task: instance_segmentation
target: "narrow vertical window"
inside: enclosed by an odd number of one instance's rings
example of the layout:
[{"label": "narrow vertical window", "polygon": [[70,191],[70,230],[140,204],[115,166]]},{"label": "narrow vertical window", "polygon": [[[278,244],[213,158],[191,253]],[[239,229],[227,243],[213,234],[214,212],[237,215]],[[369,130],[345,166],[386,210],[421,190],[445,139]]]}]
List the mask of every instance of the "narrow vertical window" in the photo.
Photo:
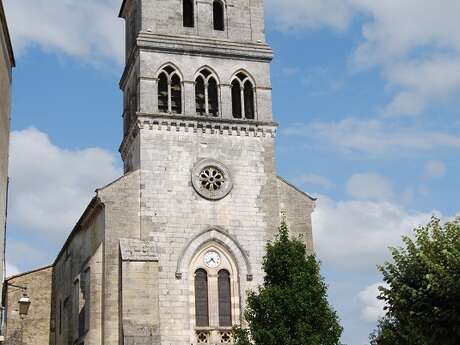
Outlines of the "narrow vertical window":
[{"label": "narrow vertical window", "polygon": [[220,327],[232,327],[231,299],[231,292],[230,273],[225,270],[221,270],[218,274],[218,289],[219,311],[219,323]]},{"label": "narrow vertical window", "polygon": [[238,119],[242,118],[242,109],[241,92],[241,88],[240,83],[239,81],[235,79],[232,83],[232,99],[233,117]]},{"label": "narrow vertical window", "polygon": [[177,74],[174,74],[171,79],[171,112],[175,114],[181,114],[182,112],[182,92],[181,81]]},{"label": "narrow vertical window", "polygon": [[163,113],[167,113],[169,108],[168,105],[168,79],[165,73],[161,73],[159,77],[158,84],[158,105],[159,111]]},{"label": "narrow vertical window", "polygon": [[197,114],[201,115],[205,115],[206,113],[206,109],[205,88],[205,84],[204,80],[202,76],[199,76],[196,80],[195,86],[196,100],[196,110]]},{"label": "narrow vertical window", "polygon": [[208,283],[207,272],[202,269],[198,269],[195,273],[195,307],[196,327],[209,327],[209,320],[208,297]]},{"label": "narrow vertical window", "polygon": [[60,300],[59,303],[59,316],[58,320],[59,324],[59,335],[62,335],[62,315],[63,309],[62,300]]},{"label": "narrow vertical window", "polygon": [[193,28],[194,26],[194,5],[193,0],[183,0],[183,26],[185,27],[189,27]]},{"label": "narrow vertical window", "polygon": [[208,80],[208,111],[210,115],[215,116],[213,117],[218,116],[219,112],[218,91],[217,83],[215,79],[212,77]]},{"label": "narrow vertical window", "polygon": [[255,115],[254,106],[254,92],[253,87],[250,81],[246,81],[245,85],[244,86],[244,95],[245,113],[245,117],[248,119],[254,119],[254,113]]},{"label": "narrow vertical window", "polygon": [[213,1],[213,14],[214,26],[214,30],[220,31],[224,31],[225,27],[224,20],[224,7],[222,2],[218,0]]}]

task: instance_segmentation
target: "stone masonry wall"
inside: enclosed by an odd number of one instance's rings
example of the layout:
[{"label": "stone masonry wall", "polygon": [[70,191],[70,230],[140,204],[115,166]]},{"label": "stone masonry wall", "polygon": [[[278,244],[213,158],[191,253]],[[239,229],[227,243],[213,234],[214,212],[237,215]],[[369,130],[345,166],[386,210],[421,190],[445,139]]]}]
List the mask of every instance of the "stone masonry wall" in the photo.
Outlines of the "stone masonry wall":
[{"label": "stone masonry wall", "polygon": [[19,313],[19,306],[18,302],[24,292],[13,285],[27,288],[27,293],[31,300],[31,303],[28,315],[24,318],[23,325],[23,345],[50,345],[50,339],[51,311],[52,279],[53,270],[51,266],[40,270],[15,277],[8,280],[5,285],[5,301],[7,316],[6,341],[6,345],[21,345],[21,321]]},{"label": "stone masonry wall", "polygon": [[[274,155],[274,139],[271,135],[263,136],[246,136],[199,133],[154,128],[141,130],[142,197],[141,202],[141,239],[150,239],[157,243],[160,267],[159,286],[161,345],[180,345],[193,342],[193,332],[194,316],[189,312],[193,297],[189,295],[188,271],[182,272],[181,280],[176,277],[176,270],[181,254],[194,237],[205,231],[217,228],[242,247],[243,252],[247,255],[252,272],[252,281],[248,281],[248,277],[241,275],[244,267],[240,267],[240,294],[242,298],[242,309],[245,304],[246,291],[255,287],[262,282],[261,259],[264,254],[266,242],[271,239],[278,225],[279,211]],[[215,159],[227,166],[231,173],[234,186],[232,192],[221,201],[210,201],[204,199],[196,193],[191,184],[191,172],[194,165],[202,158]]]}]

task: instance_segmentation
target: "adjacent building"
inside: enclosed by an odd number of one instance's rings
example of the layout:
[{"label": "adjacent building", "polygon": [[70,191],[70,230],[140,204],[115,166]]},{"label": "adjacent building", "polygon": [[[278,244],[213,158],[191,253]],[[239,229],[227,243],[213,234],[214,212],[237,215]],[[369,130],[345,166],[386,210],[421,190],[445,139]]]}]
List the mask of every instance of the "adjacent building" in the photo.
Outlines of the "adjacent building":
[{"label": "adjacent building", "polygon": [[2,0],[0,0],[0,278],[2,283],[5,278],[5,239],[6,227],[7,205],[8,183],[8,160],[9,144],[10,122],[11,100],[12,67],[16,67],[10,38],[3,5]]},{"label": "adjacent building", "polygon": [[[273,239],[279,225],[281,212],[285,214],[291,231],[302,236],[309,250],[313,251],[311,218],[316,201],[277,175],[275,164],[275,139],[278,126],[273,117],[270,69],[273,53],[264,36],[264,0],[124,0],[119,15],[126,21],[126,65],[120,83],[124,99],[123,119],[124,129],[120,149],[125,172],[122,177],[99,190],[76,225],[53,265],[51,277],[48,269],[32,273],[49,279],[48,285],[38,276],[31,280],[43,287],[29,287],[28,292],[32,300],[45,300],[50,296],[50,305],[41,312],[50,316],[49,341],[25,340],[24,344],[135,345],[232,344],[231,327],[241,323],[247,291],[263,283],[262,260],[267,242]],[[20,277],[21,281],[27,280],[27,274]],[[16,331],[8,327],[8,335]]]}]

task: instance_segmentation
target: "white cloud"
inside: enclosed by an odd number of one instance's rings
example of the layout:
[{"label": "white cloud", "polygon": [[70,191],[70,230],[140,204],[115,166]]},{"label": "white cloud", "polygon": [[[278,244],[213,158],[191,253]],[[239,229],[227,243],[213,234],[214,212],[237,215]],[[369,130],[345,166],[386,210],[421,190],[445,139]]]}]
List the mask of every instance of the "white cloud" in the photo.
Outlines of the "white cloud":
[{"label": "white cloud", "polygon": [[392,199],[394,195],[392,183],[388,179],[381,175],[374,173],[365,173],[361,174],[356,174],[350,177],[347,183],[346,187],[348,194],[352,197],[356,199],[363,200],[387,200]]},{"label": "white cloud", "polygon": [[401,206],[385,201],[378,202],[349,200],[336,202],[326,197],[320,197],[317,207],[313,215],[313,227],[315,242],[319,257],[322,261],[335,267],[340,267],[353,270],[364,269],[375,270],[376,265],[381,264],[389,257],[388,247],[401,244],[401,236],[410,234],[414,228],[427,223],[433,214],[440,214],[435,211],[430,213],[410,212]]},{"label": "white cloud", "polygon": [[371,322],[375,322],[385,315],[384,306],[385,308],[385,303],[376,297],[380,295],[379,286],[388,286],[383,283],[377,283],[367,287],[362,291],[358,295],[359,299],[363,305],[362,316],[364,320]]},{"label": "white cloud", "polygon": [[61,149],[51,142],[46,134],[36,129],[31,128],[26,130],[13,132],[11,138],[10,168],[11,184],[10,211],[10,223],[30,232],[53,236],[54,240],[59,241],[70,231],[94,193],[95,189],[104,185],[119,176],[121,172],[117,165],[117,161],[112,153],[96,148],[92,148],[74,151]]},{"label": "white cloud", "polygon": [[339,30],[345,30],[351,26],[352,19],[359,16],[362,34],[361,41],[351,55],[351,66],[358,71],[377,66],[381,68],[383,78],[394,91],[394,97],[384,109],[386,115],[412,115],[420,113],[431,103],[441,101],[450,96],[460,92],[460,28],[458,24],[458,14],[460,10],[460,2],[456,0],[388,0],[384,1],[366,0],[270,0],[268,4],[270,17],[279,30],[310,30],[324,27]]},{"label": "white cloud", "polygon": [[270,20],[271,19],[279,30],[285,31],[307,29],[315,29],[327,26],[337,30],[344,30],[348,25],[352,16],[352,10],[345,0],[269,0],[266,2]]},{"label": "white cloud", "polygon": [[442,148],[460,150],[460,136],[449,133],[431,130],[426,130],[409,127],[404,128],[382,120],[363,120],[355,118],[348,118],[337,122],[315,122],[304,125],[298,124],[294,127],[288,128],[283,131],[287,135],[305,137],[330,146],[336,149],[351,153],[355,152],[360,153],[365,153],[371,155],[379,155],[391,153],[395,154],[399,154],[405,151],[427,151]]},{"label": "white cloud", "polygon": [[7,260],[6,265],[6,277],[10,277],[19,274],[20,272],[19,268],[18,268],[14,265],[10,264]]},{"label": "white cloud", "polygon": [[334,183],[332,182],[327,178],[323,176],[311,174],[306,174],[308,175],[302,175],[295,178],[296,183],[317,186],[321,187],[325,189],[331,189],[335,187]]},{"label": "white cloud", "polygon": [[77,1],[71,0],[6,0],[5,4],[12,38],[16,53],[20,54],[33,46],[38,46],[44,50],[62,53],[85,60],[90,63],[97,64],[108,62],[121,64],[123,60],[124,39],[123,30],[123,21],[117,17],[121,0],[81,0]]},{"label": "white cloud", "polygon": [[425,174],[430,177],[438,178],[444,176],[446,172],[446,167],[444,163],[440,161],[434,160],[430,161],[428,161],[425,166]]}]

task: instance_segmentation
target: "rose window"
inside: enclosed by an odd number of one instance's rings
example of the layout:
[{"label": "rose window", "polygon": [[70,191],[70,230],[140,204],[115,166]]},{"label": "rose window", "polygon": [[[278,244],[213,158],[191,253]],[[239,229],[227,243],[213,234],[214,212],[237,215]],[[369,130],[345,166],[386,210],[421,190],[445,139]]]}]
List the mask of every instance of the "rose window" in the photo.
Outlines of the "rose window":
[{"label": "rose window", "polygon": [[193,188],[200,196],[206,199],[216,201],[225,198],[231,191],[233,187],[232,175],[229,169],[222,163],[213,159],[203,159],[198,162],[195,165],[192,169],[191,175]]},{"label": "rose window", "polygon": [[225,182],[225,178],[223,173],[218,169],[214,167],[207,167],[201,172],[200,176],[201,186],[211,192],[214,192],[220,190]]}]

